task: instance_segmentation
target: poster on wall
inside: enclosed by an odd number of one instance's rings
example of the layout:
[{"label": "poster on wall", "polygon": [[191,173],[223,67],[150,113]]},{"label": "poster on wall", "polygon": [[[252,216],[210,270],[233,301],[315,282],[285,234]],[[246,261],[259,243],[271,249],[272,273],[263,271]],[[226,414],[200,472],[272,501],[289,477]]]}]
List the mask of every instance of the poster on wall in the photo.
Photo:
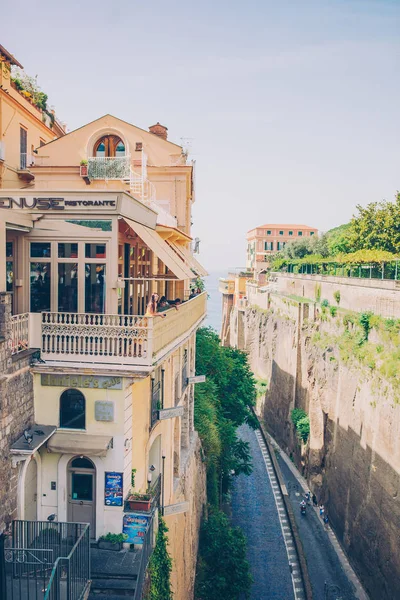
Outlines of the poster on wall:
[{"label": "poster on wall", "polygon": [[105,472],[105,505],[110,506],[123,506],[123,473],[113,472]]},{"label": "poster on wall", "polygon": [[130,513],[124,515],[123,522],[123,533],[127,535],[128,537],[125,542],[138,545],[143,545],[145,535],[150,523],[152,516],[150,515],[145,515],[141,513]]}]

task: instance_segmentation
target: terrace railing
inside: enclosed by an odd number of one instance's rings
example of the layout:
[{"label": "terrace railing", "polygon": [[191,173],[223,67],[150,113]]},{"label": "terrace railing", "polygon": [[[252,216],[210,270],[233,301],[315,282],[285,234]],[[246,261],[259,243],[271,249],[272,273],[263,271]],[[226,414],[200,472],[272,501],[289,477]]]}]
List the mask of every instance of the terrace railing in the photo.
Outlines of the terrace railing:
[{"label": "terrace railing", "polygon": [[110,180],[117,180],[126,179],[130,180],[130,155],[117,157],[88,157],[88,175],[89,179]]},{"label": "terrace railing", "polygon": [[13,355],[21,352],[29,348],[29,313],[23,313],[11,317],[11,352]]}]

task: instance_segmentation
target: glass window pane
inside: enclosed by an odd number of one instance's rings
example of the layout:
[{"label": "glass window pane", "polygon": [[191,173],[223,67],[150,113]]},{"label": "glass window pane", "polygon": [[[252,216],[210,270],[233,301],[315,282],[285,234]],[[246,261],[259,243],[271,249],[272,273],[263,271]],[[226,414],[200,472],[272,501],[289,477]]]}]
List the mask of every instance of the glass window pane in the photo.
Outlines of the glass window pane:
[{"label": "glass window pane", "polygon": [[93,501],[93,475],[86,473],[72,473],[72,500],[89,501]]},{"label": "glass window pane", "polygon": [[106,268],[104,264],[85,264],[85,312],[90,313],[105,313],[105,303],[106,289],[105,280]]},{"label": "glass window pane", "polygon": [[13,255],[13,243],[11,242],[6,242],[6,257],[12,257]]},{"label": "glass window pane", "polygon": [[77,312],[78,304],[78,265],[75,263],[58,263],[58,311],[63,312]]},{"label": "glass window pane", "polygon": [[85,429],[85,399],[83,395],[79,390],[73,389],[69,389],[62,393],[60,400],[60,428]]},{"label": "glass window pane", "polygon": [[302,236],[302,231],[299,231],[298,234],[298,236]]},{"label": "glass window pane", "polygon": [[106,258],[106,245],[104,244],[92,244],[89,243],[85,244],[85,257],[88,258]]},{"label": "glass window pane", "polygon": [[72,461],[71,466],[75,468],[80,468],[93,469],[94,467],[93,463],[87,458],[85,457],[77,457]]},{"label": "glass window pane", "polygon": [[13,262],[11,261],[7,261],[6,264],[6,288],[7,292],[11,292],[13,291],[14,271],[13,266]]},{"label": "glass window pane", "polygon": [[105,146],[104,142],[101,142],[98,146],[96,152],[96,156],[100,157],[104,157],[105,155]]},{"label": "glass window pane", "polygon": [[46,258],[51,256],[51,244],[47,242],[43,243],[33,243],[32,241],[31,246],[31,257],[34,258]]},{"label": "glass window pane", "polygon": [[50,297],[51,267],[50,263],[38,263],[32,262],[30,265],[30,312],[50,311]]},{"label": "glass window pane", "polygon": [[78,244],[76,243],[59,243],[58,246],[58,257],[61,258],[77,258],[78,256]]},{"label": "glass window pane", "polygon": [[123,143],[124,142],[119,142],[116,147],[115,152],[116,157],[123,156],[125,155],[125,147]]}]

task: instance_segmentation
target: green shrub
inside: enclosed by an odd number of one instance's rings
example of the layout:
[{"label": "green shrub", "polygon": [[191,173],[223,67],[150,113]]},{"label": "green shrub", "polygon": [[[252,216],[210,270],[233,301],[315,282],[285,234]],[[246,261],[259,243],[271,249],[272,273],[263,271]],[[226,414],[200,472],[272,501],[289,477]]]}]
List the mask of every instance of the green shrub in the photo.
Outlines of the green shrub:
[{"label": "green shrub", "polygon": [[366,311],[368,312],[363,312],[359,317],[359,323],[361,326],[363,330],[364,334],[364,341],[368,340],[369,333],[371,329],[371,320],[374,314],[370,311]]},{"label": "green shrub", "polygon": [[329,301],[327,299],[323,299],[321,302],[321,306],[325,308],[329,307]]},{"label": "green shrub", "polygon": [[246,539],[240,527],[232,527],[226,515],[220,511],[212,511],[207,520],[203,521],[200,534],[199,555],[196,577],[195,599],[200,600],[238,600],[243,597],[249,599],[252,581],[249,562],[246,557]]},{"label": "green shrub", "polygon": [[321,285],[317,283],[316,282],[314,290],[315,296],[316,301],[319,302],[321,298]]},{"label": "green shrub", "polygon": [[113,543],[121,543],[126,541],[128,537],[128,535],[121,533],[116,534],[112,533],[107,533],[107,534],[100,537],[99,540],[108,542]]},{"label": "green shrub", "polygon": [[337,313],[337,307],[335,306],[330,306],[329,309],[330,313],[332,317],[335,317]]},{"label": "green shrub", "polygon": [[294,425],[297,426],[297,422],[301,419],[307,416],[307,414],[303,409],[299,408],[294,408],[291,412],[291,419]]},{"label": "green shrub", "polygon": [[296,429],[297,434],[299,438],[305,443],[307,442],[309,436],[310,430],[310,422],[309,417],[303,409],[299,408],[296,408],[291,411],[291,419]]},{"label": "green shrub", "polygon": [[338,305],[340,304],[341,295],[340,290],[335,290],[333,294],[335,300]]}]

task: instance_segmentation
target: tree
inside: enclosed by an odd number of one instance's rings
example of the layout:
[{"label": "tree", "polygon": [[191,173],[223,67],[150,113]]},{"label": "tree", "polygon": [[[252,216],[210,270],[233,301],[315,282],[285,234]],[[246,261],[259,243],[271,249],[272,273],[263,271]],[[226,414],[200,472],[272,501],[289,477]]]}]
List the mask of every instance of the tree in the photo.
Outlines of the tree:
[{"label": "tree", "polygon": [[249,598],[252,580],[249,563],[246,558],[246,538],[239,527],[231,527],[228,519],[225,514],[219,511],[215,511],[210,514],[208,519],[203,522],[200,535],[198,574],[196,578],[196,588],[195,597],[199,600],[237,600],[243,594],[245,598]]},{"label": "tree", "polygon": [[397,254],[400,253],[400,193],[397,194],[394,202],[385,201],[369,203],[365,208],[358,204],[357,209],[358,213],[351,219],[348,234],[351,251],[364,250],[382,250]]},{"label": "tree", "polygon": [[350,224],[348,223],[339,226],[330,230],[326,233],[328,252],[330,256],[334,256],[340,253],[346,253],[352,251],[351,243],[349,238],[349,234]]}]

